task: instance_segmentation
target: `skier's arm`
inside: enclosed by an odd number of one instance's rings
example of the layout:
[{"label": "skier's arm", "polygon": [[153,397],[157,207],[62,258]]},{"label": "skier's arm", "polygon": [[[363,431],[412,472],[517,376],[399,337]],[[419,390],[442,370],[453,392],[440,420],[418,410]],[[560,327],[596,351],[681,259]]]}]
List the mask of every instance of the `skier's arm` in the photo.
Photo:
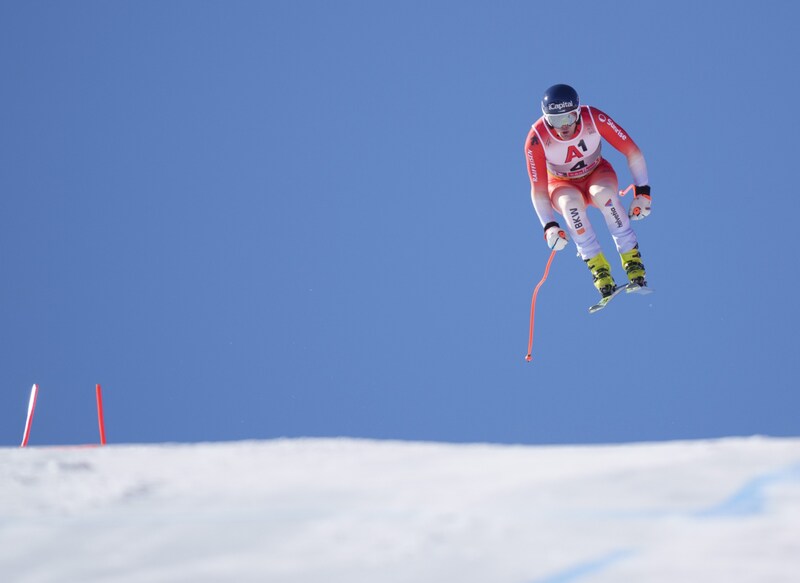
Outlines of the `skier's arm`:
[{"label": "skier's arm", "polygon": [[526,140],[525,149],[526,163],[531,186],[531,198],[534,209],[543,227],[549,223],[555,222],[555,215],[551,203],[547,183],[547,175],[545,154],[538,137],[532,128]]},{"label": "skier's arm", "polygon": [[565,232],[559,225],[555,218],[549,195],[547,180],[546,159],[544,150],[533,128],[526,139],[525,152],[529,177],[531,184],[531,197],[533,205],[544,231],[545,240],[549,248],[558,251],[566,247],[568,239]]},{"label": "skier's arm", "polygon": [[642,186],[649,184],[646,162],[640,149],[623,128],[602,111],[594,107],[589,108],[602,137],[616,149],[626,156],[628,166],[635,185]]}]

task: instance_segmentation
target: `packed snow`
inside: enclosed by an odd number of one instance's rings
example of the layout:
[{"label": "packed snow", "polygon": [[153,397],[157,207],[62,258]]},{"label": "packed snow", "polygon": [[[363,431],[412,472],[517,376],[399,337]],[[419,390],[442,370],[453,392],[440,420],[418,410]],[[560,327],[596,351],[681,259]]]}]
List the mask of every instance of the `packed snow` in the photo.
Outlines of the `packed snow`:
[{"label": "packed snow", "polygon": [[561,583],[660,582],[795,583],[800,580],[800,439],[752,438],[598,446],[519,446],[378,441],[344,439],[296,439],[205,444],[117,445],[102,447],[0,449],[0,581],[11,583],[273,582],[280,583]]}]

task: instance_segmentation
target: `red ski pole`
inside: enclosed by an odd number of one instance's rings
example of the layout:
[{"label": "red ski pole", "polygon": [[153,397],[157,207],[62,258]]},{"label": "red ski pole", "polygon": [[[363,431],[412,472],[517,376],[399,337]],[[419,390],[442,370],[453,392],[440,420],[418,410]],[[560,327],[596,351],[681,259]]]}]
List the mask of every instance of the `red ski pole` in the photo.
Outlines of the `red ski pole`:
[{"label": "red ski pole", "polygon": [[635,184],[630,184],[625,190],[621,190],[619,191],[619,195],[620,197],[624,197],[628,192],[634,189],[635,189]]},{"label": "red ski pole", "polygon": [[538,292],[540,288],[544,283],[548,276],[551,264],[556,253],[556,249],[553,249],[548,259],[543,277],[534,290],[532,297],[530,317],[530,326],[528,347],[528,351],[525,358],[529,363],[532,359],[532,350],[534,327],[535,306]]}]

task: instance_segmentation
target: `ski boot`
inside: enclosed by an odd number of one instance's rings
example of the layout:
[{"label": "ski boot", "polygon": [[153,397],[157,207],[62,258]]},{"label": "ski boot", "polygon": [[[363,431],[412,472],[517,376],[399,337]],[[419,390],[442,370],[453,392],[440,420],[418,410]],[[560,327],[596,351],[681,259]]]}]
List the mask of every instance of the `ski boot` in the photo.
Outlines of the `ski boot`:
[{"label": "ski boot", "polygon": [[592,274],[594,285],[600,293],[602,297],[607,297],[613,294],[616,288],[615,282],[611,274],[611,267],[602,252],[590,259],[585,260]]},{"label": "ski boot", "polygon": [[630,282],[645,288],[647,284],[645,277],[645,269],[641,260],[641,256],[639,252],[638,243],[633,249],[625,253],[620,254],[623,267]]}]

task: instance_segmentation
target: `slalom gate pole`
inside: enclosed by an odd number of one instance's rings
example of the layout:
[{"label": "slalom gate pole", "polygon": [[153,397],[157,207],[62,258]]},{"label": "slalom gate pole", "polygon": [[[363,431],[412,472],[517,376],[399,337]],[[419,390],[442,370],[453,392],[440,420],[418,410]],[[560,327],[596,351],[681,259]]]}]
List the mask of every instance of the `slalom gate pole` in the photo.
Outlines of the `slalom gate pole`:
[{"label": "slalom gate pole", "polygon": [[[31,391],[29,401],[26,421],[23,438],[20,447],[27,447],[31,431],[32,422],[35,410],[39,389],[39,385],[33,384]],[[98,418],[100,437],[100,445],[106,445],[106,439],[101,386],[97,383],[96,388],[96,394]]]},{"label": "slalom gate pole", "polygon": [[556,252],[553,248],[547,262],[543,277],[534,290],[532,297],[530,316],[530,326],[528,347],[528,351],[525,358],[529,363],[532,359],[532,351],[534,327],[534,321],[536,301],[538,292],[540,288],[547,279],[551,265]]},{"label": "slalom gate pole", "polygon": [[31,427],[38,394],[38,384],[33,384],[30,395],[26,421],[22,443],[20,447],[26,447],[30,436]]},{"label": "slalom gate pole", "polygon": [[98,419],[100,439],[100,445],[106,445],[106,440],[104,418],[102,398],[102,392],[101,385],[97,383],[96,388],[96,395],[97,405]]}]

